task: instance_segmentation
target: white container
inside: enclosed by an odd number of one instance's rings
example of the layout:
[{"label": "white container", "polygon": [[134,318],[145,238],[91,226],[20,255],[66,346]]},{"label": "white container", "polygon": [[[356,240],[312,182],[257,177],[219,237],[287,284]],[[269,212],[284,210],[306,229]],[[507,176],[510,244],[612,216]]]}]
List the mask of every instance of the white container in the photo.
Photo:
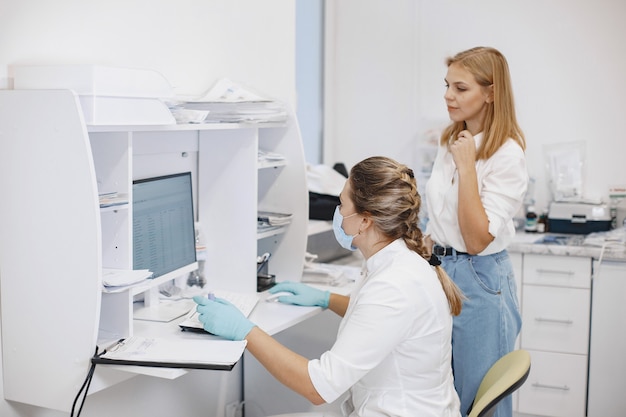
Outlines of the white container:
[{"label": "white container", "polygon": [[153,70],[139,69],[84,64],[82,65],[44,65],[18,66],[14,67],[14,89],[72,89],[79,95],[94,96],[129,97],[146,98],[170,98],[174,96],[173,88],[162,74]]},{"label": "white container", "polygon": [[79,96],[85,122],[88,125],[158,125],[175,124],[176,120],[169,109],[163,102],[156,98],[139,98],[117,97],[87,96]]},{"label": "white container", "polygon": [[152,125],[175,124],[176,122],[171,112],[161,99],[173,97],[173,90],[170,84],[160,73],[150,70],[113,67],[86,64],[84,65],[46,65],[18,66],[14,68],[14,89],[72,89],[79,97],[85,121],[89,125]]}]

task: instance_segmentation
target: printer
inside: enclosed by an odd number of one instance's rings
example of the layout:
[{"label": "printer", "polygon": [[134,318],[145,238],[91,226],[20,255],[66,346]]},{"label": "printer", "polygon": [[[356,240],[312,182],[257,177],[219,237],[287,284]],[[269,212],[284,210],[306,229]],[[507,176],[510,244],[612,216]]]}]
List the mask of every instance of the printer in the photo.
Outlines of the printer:
[{"label": "printer", "polygon": [[612,221],[608,204],[598,203],[564,202],[555,202],[550,203],[548,215],[549,229],[551,233],[561,233],[586,234],[610,230]]}]

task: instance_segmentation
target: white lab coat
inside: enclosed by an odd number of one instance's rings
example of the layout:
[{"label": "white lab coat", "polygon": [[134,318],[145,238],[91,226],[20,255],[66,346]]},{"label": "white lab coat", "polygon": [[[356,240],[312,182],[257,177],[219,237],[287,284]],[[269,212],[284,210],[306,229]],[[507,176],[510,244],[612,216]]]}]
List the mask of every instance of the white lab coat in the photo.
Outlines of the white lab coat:
[{"label": "white lab coat", "polygon": [[349,389],[350,395],[341,407],[344,415],[354,417],[386,416],[459,417],[459,400],[453,385],[451,365],[451,344],[452,318],[445,294],[433,268],[423,258],[407,248],[403,240],[399,238],[367,260],[367,274],[352,294],[348,308],[339,328],[337,339],[331,350],[324,353],[320,358],[309,362],[308,371],[315,388],[326,402],[332,402]]}]

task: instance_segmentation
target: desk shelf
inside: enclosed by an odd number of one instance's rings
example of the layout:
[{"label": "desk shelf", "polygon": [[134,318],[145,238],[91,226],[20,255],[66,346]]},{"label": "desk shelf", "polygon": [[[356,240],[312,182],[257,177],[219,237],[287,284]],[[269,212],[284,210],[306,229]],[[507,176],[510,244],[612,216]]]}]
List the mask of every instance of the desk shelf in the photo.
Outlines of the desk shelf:
[{"label": "desk shelf", "polygon": [[[300,278],[305,254],[308,205],[304,158],[298,125],[292,114],[285,123],[208,124],[141,126],[85,126],[78,98],[69,90],[0,90],[0,192],[13,201],[0,221],[3,238],[0,243],[2,342],[5,399],[68,412],[85,377],[97,343],[117,337],[158,334],[161,323],[133,321],[133,298],[142,292],[155,290],[164,280],[154,279],[118,293],[103,293],[102,288],[102,267],[132,269],[132,180],[187,171],[191,171],[194,188],[194,211],[206,242],[205,274],[208,288],[256,292],[256,257],[265,252],[273,253],[268,270],[280,280]],[[258,210],[294,213],[292,222],[277,233],[257,234],[256,219]],[[98,366],[90,394],[130,378],[133,373]],[[98,194],[113,191],[129,196],[129,204],[100,209]],[[262,164],[258,162],[258,149],[284,155],[286,159]],[[37,123],[32,123],[31,114],[38,114]],[[71,190],[63,195],[56,190]]]}]

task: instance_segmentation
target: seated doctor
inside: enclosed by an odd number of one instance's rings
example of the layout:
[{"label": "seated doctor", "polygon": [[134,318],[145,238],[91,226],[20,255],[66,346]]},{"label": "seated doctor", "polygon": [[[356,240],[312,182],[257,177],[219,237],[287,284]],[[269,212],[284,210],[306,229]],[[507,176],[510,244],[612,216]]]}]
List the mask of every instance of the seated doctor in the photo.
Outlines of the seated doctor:
[{"label": "seated doctor", "polygon": [[275,378],[316,405],[332,402],[348,390],[349,394],[341,408],[344,416],[460,416],[459,400],[454,387],[451,365],[452,315],[460,314],[462,294],[433,257],[434,269],[426,258],[427,250],[422,242],[422,231],[417,227],[421,200],[412,170],[388,157],[370,157],[353,166],[340,196],[340,205],[335,209],[333,226],[336,238],[343,247],[361,251],[365,258],[366,272],[350,296],[339,295],[294,282],[281,282],[268,291],[272,293],[288,291],[292,294],[279,297],[280,302],[305,306],[318,306],[330,309],[342,317],[335,344],[318,359],[310,360],[286,348],[247,319],[233,306],[223,299],[194,298],[205,330],[232,340],[247,340],[247,349]]}]

